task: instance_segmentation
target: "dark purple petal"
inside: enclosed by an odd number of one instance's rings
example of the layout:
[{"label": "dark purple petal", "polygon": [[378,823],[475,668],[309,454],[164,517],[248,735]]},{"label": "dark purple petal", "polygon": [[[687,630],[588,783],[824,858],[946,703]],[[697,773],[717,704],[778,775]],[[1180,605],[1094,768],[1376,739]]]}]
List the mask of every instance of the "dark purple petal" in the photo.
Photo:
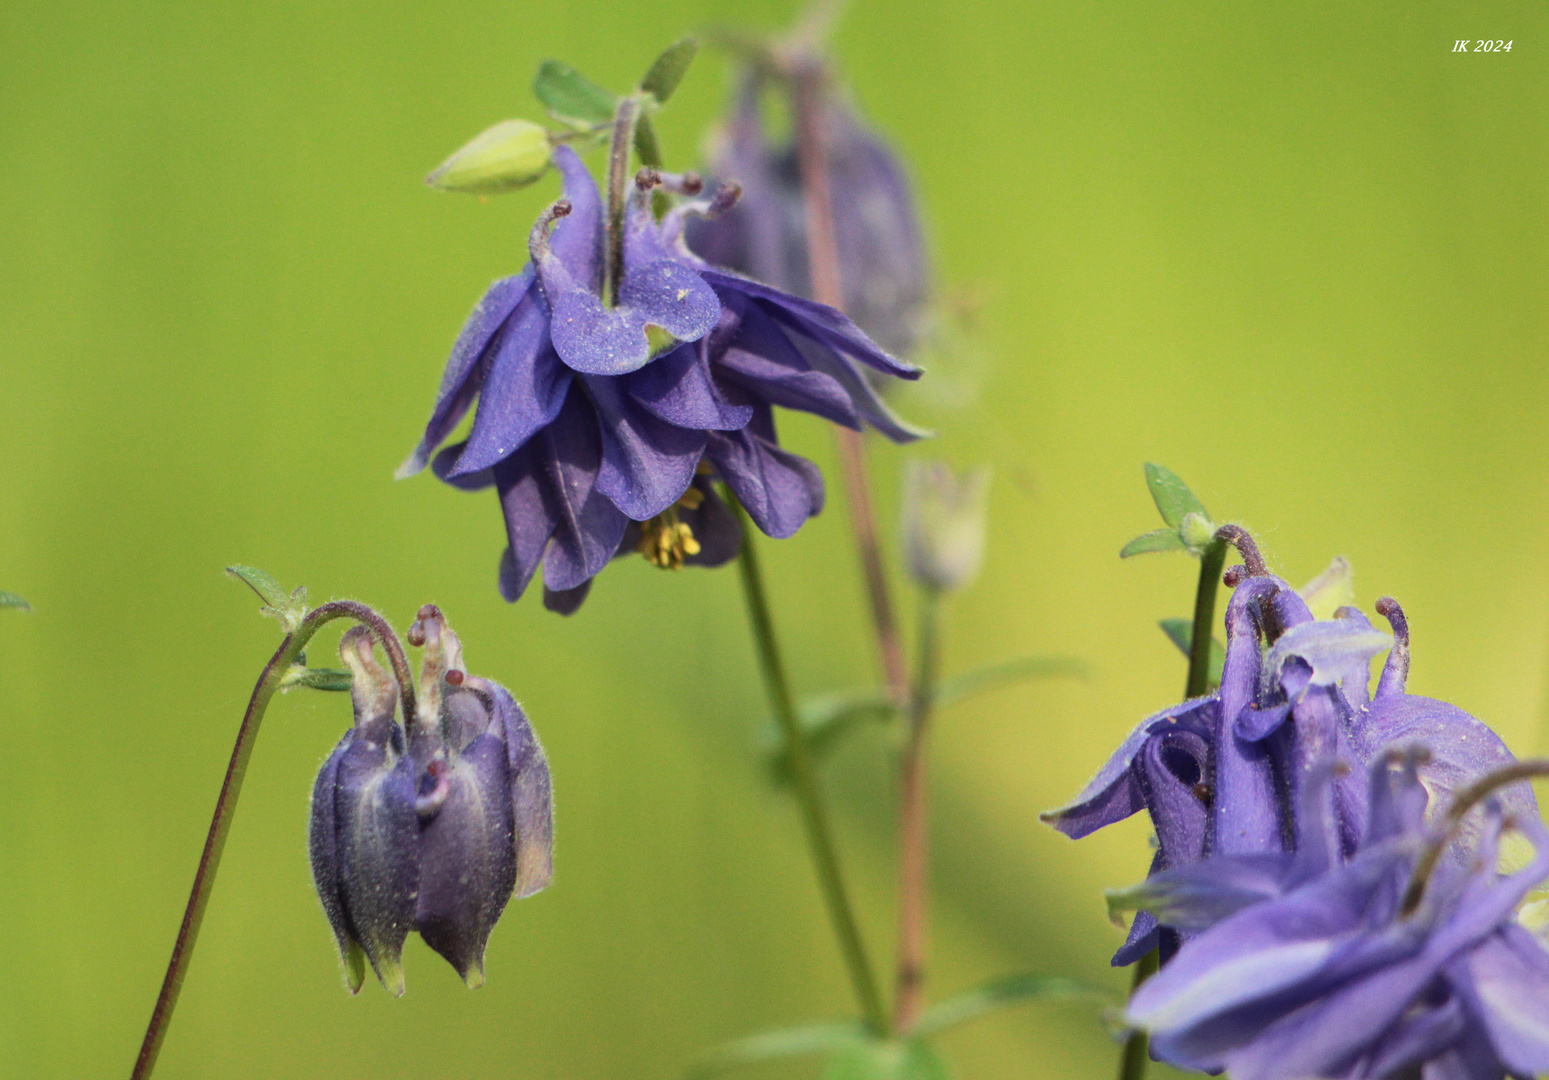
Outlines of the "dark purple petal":
[{"label": "dark purple petal", "polygon": [[388,736],[391,723],[361,728],[339,759],[334,792],[334,811],[338,842],[340,896],[351,933],[386,986],[401,992],[400,958],[403,943],[414,922],[414,897],[419,883],[415,841],[418,825],[414,809],[414,773],[407,756],[391,761]]},{"label": "dark purple petal", "polygon": [[496,684],[489,684],[494,702],[495,723],[503,733],[506,746],[515,839],[515,895],[519,898],[527,897],[546,887],[552,876],[552,847],[553,835],[551,783],[549,766],[535,731],[523,711],[506,690]]},{"label": "dark purple petal", "polygon": [[760,302],[768,314],[787,328],[833,350],[885,373],[908,379],[916,379],[923,373],[921,369],[893,358],[885,352],[841,312],[827,305],[804,299],[729,272],[708,268],[699,271],[704,280],[722,296],[738,293]]},{"label": "dark purple petal", "polygon": [[533,576],[558,525],[564,509],[558,493],[551,491],[549,451],[551,441],[545,434],[527,444],[495,466],[493,473],[498,487],[509,544],[502,560],[499,580],[502,596],[509,602],[514,602],[522,595]]},{"label": "dark purple petal", "polygon": [[845,386],[831,376],[813,369],[781,328],[755,305],[739,299],[736,329],[715,361],[717,372],[748,392],[751,398],[779,406],[810,412],[856,430],[860,429],[861,417]]},{"label": "dark purple petal", "polygon": [[720,498],[710,484],[701,482],[702,476],[694,486],[703,493],[703,500],[699,508],[679,510],[680,519],[689,526],[700,546],[699,553],[686,557],[685,564],[708,567],[722,566],[740,553],[743,536],[741,527],[731,510]]},{"label": "dark purple petal", "polygon": [[454,347],[443,376],[436,403],[421,442],[396,472],[400,479],[422,471],[435,450],[456,427],[479,390],[483,378],[479,362],[502,326],[531,288],[534,279],[530,268],[519,275],[499,280],[488,291],[468,319]]},{"label": "dark purple petal", "polygon": [[[351,937],[339,888],[340,868],[334,800],[339,763],[354,737],[354,728],[346,731],[325,762],[316,779],[312,793],[309,820],[309,851],[314,883],[324,910],[334,934],[341,957],[347,961]],[[351,992],[358,992],[358,986],[351,986]]]},{"label": "dark purple petal", "polygon": [[587,376],[582,380],[595,408],[601,434],[602,458],[596,481],[597,490],[611,499],[623,514],[635,520],[645,520],[663,512],[683,495],[692,481],[705,449],[706,433],[701,430],[687,430],[662,421],[627,396],[620,380]]},{"label": "dark purple petal", "polygon": [[432,471],[438,479],[460,490],[467,491],[483,490],[495,484],[493,470],[485,469],[463,475],[454,475],[458,461],[467,445],[465,441],[442,448],[437,452],[431,463]]},{"label": "dark purple petal", "polygon": [[1112,967],[1123,967],[1135,963],[1154,949],[1159,948],[1161,929],[1155,916],[1147,911],[1141,911],[1136,913],[1125,942],[1112,956],[1110,963]]},{"label": "dark purple petal", "polygon": [[588,579],[578,586],[564,590],[556,590],[545,585],[543,595],[543,604],[547,610],[565,616],[574,615],[589,594],[592,582]]},{"label": "dark purple petal", "polygon": [[1238,586],[1229,603],[1226,618],[1228,639],[1220,693],[1219,727],[1214,740],[1216,763],[1213,806],[1213,851],[1223,854],[1245,854],[1278,851],[1283,847],[1279,806],[1268,748],[1264,744],[1247,742],[1238,736],[1234,727],[1238,716],[1254,700],[1260,675],[1260,653],[1254,626],[1254,605],[1288,586],[1272,577],[1253,577]]},{"label": "dark purple petal", "polygon": [[748,428],[739,431],[710,433],[706,453],[754,522],[765,534],[780,540],[793,535],[807,519],[821,511],[823,503],[823,481],[817,466],[761,437]]},{"label": "dark purple petal", "polygon": [[525,444],[534,434],[553,421],[562,407],[572,376],[549,346],[548,313],[536,296],[529,296],[518,308],[502,334],[485,380],[476,417],[464,452],[453,475],[461,475],[487,469]]},{"label": "dark purple petal", "polygon": [[643,367],[651,359],[652,347],[645,332],[645,320],[627,307],[608,308],[596,294],[588,290],[576,288],[557,293],[549,289],[549,299],[553,313],[552,334],[555,350],[567,366],[576,371],[596,375],[620,375]]},{"label": "dark purple petal", "polygon": [[431,762],[444,768],[448,790],[438,809],[419,825],[420,889],[413,913],[414,925],[428,945],[450,962],[467,983],[475,987],[483,982],[483,957],[486,941],[512,892],[515,880],[514,837],[507,757],[503,741],[491,733],[480,736],[450,762]]},{"label": "dark purple petal", "polygon": [[556,527],[543,559],[545,586],[558,591],[573,589],[594,576],[613,557],[628,520],[596,485],[602,463],[603,445],[594,408],[579,384],[573,384],[561,414],[543,433],[541,468],[538,473],[544,507],[552,514]]},{"label": "dark purple petal", "polygon": [[1193,700],[1152,715],[1141,721],[1105,764],[1072,802],[1063,807],[1042,813],[1039,818],[1073,839],[1079,839],[1107,825],[1121,821],[1145,807],[1144,790],[1136,779],[1132,765],[1150,739],[1158,733],[1180,724],[1196,732],[1214,725],[1219,706],[1213,696]]},{"label": "dark purple petal", "polygon": [[1200,795],[1210,774],[1211,764],[1207,739],[1194,732],[1175,727],[1159,731],[1146,743],[1132,769],[1143,793],[1158,839],[1159,868],[1168,868],[1196,862],[1204,857],[1208,827],[1208,810]]},{"label": "dark purple petal", "polygon": [[1370,1052],[1370,1061],[1362,1070],[1362,1075],[1374,1077],[1401,1075],[1402,1071],[1448,1052],[1464,1034],[1467,1026],[1465,1015],[1458,999],[1452,996],[1437,1004],[1421,1009],[1414,1015],[1403,1018],[1387,1032]]},{"label": "dark purple petal", "polygon": [[725,403],[711,376],[702,341],[680,346],[626,378],[629,395],[654,416],[666,423],[684,429],[733,430],[746,426],[754,413],[750,407]]},{"label": "dark purple petal", "polygon": [[1157,869],[1142,883],[1120,894],[1131,903],[1143,905],[1165,924],[1190,934],[1202,932],[1256,904],[1281,897],[1296,878],[1295,856],[1286,854],[1264,854],[1215,857],[1167,869]]},{"label": "dark purple petal", "polygon": [[600,287],[604,240],[602,203],[600,193],[593,177],[573,149],[567,146],[555,147],[553,163],[561,175],[563,195],[571,204],[571,213],[556,223],[550,237],[551,249],[577,285],[595,292]]}]

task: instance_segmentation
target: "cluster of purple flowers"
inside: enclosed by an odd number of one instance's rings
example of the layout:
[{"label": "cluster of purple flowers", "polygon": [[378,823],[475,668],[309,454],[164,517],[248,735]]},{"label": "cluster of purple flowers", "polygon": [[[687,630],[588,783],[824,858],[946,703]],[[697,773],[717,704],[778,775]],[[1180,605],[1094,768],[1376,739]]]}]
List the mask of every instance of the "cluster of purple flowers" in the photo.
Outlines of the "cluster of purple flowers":
[{"label": "cluster of purple flowers", "polygon": [[[1159,844],[1149,879],[1111,896],[1116,906],[1140,909],[1114,964],[1130,963],[1159,947],[1164,967],[1131,999],[1128,1020],[1151,1034],[1153,1055],[1171,1064],[1250,1080],[1413,1075],[1439,1080],[1525,1075],[1549,1070],[1549,947],[1516,923],[1516,905],[1549,874],[1549,840],[1525,782],[1495,785],[1491,778],[1514,759],[1490,728],[1451,704],[1406,693],[1409,629],[1399,605],[1387,598],[1376,605],[1394,632],[1381,633],[1353,607],[1316,621],[1299,595],[1279,579],[1261,572],[1243,579],[1227,607],[1227,654],[1219,690],[1146,718],[1074,802],[1044,818],[1076,839],[1145,808]],[[1499,869],[1498,839],[1512,828],[1532,843],[1533,858],[1513,873]],[[1390,648],[1375,694],[1369,695],[1369,661]]]},{"label": "cluster of purple flowers", "polygon": [[[823,480],[815,465],[779,446],[773,406],[802,410],[858,430],[864,422],[900,442],[920,435],[894,416],[861,374],[858,363],[889,375],[915,379],[920,371],[893,359],[839,311],[715,267],[694,255],[682,241],[686,218],[718,213],[736,200],[734,186],[678,205],[657,222],[650,201],[662,177],[643,169],[628,200],[619,278],[607,289],[605,212],[596,184],[575,153],[563,145],[553,152],[566,196],[538,219],[530,239],[531,264],[520,274],[495,283],[473,313],[454,348],[424,437],[399,473],[408,476],[432,462],[439,477],[461,488],[497,487],[510,540],[499,569],[502,594],[514,602],[542,565],[546,606],[568,614],[580,606],[594,576],[616,555],[638,550],[659,566],[720,565],[738,552],[740,529],[712,483],[722,480],[760,530],[787,538],[824,505]],[[477,399],[478,407],[467,440],[436,452]]]}]

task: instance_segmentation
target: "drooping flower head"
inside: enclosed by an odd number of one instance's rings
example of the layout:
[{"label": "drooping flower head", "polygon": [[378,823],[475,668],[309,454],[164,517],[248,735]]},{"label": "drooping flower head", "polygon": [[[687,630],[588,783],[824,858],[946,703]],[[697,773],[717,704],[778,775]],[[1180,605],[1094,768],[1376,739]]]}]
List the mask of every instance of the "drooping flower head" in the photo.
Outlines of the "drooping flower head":
[{"label": "drooping flower head", "polygon": [[[1066,835],[1076,839],[1146,808],[1160,842],[1153,872],[1189,865],[1213,855],[1274,855],[1313,841],[1308,829],[1329,830],[1317,839],[1342,859],[1357,850],[1368,815],[1365,768],[1391,746],[1420,742],[1429,748],[1420,779],[1439,798],[1513,758],[1498,737],[1484,724],[1451,705],[1405,693],[1409,654],[1407,622],[1397,604],[1385,598],[1377,608],[1393,624],[1394,635],[1378,632],[1356,608],[1340,608],[1333,620],[1315,620],[1298,592],[1266,570],[1255,555],[1254,574],[1228,577],[1237,586],[1226,610],[1227,648],[1220,689],[1144,719],[1073,803],[1042,816]],[[1177,934],[1143,910],[1113,962],[1127,965],[1160,943],[1168,956],[1178,943]],[[1368,696],[1370,658],[1390,647],[1375,697]],[[1532,795],[1519,786],[1503,795],[1515,808]],[[1343,762],[1342,772],[1314,784],[1314,778],[1333,761]]]},{"label": "drooping flower head", "polygon": [[435,606],[426,606],[409,632],[409,642],[426,647],[416,712],[404,728],[396,716],[400,695],[396,679],[374,659],[374,634],[362,626],[346,633],[340,652],[351,672],[355,722],[320,769],[311,798],[310,850],[314,881],[343,958],[349,990],[358,991],[368,961],[388,991],[403,994],[402,945],[411,929],[451,963],[470,986],[482,984],[484,944],[512,894],[522,898],[543,889],[551,876],[552,818],[549,770],[545,757],[525,714],[501,685],[465,673],[458,641]]},{"label": "drooping flower head", "polygon": [[566,195],[537,221],[530,240],[531,263],[521,274],[496,282],[474,312],[453,350],[425,436],[398,474],[422,470],[477,399],[478,406],[468,438],[435,455],[435,472],[456,487],[497,487],[510,541],[499,571],[502,594],[514,602],[542,565],[547,606],[567,613],[579,606],[592,579],[615,554],[638,549],[659,565],[718,564],[735,555],[741,538],[713,483],[722,480],[765,533],[787,538],[823,506],[823,483],[815,465],[779,447],[772,407],[796,408],[859,430],[863,422],[902,442],[921,434],[895,418],[863,379],[857,364],[910,379],[920,372],[891,358],[840,312],[710,266],[691,253],[682,240],[686,217],[717,212],[736,198],[733,189],[679,204],[657,223],[650,199],[662,176],[643,169],[628,203],[618,274],[609,274],[603,204],[593,179],[568,146],[553,152]]},{"label": "drooping flower head", "polygon": [[[828,173],[845,308],[859,326],[895,355],[909,355],[927,323],[931,276],[912,185],[896,154],[825,81],[819,105],[823,155]],[[760,103],[763,79],[755,73],[742,80],[711,166],[712,174],[741,184],[744,197],[726,214],[689,223],[689,241],[706,259],[798,295],[811,295],[802,177],[795,141],[773,142],[766,129]]]}]

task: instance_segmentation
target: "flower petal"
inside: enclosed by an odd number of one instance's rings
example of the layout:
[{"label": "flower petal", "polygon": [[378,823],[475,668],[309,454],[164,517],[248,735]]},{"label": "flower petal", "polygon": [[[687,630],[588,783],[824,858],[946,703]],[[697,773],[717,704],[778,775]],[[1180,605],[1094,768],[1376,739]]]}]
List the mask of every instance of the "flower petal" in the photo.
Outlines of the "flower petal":
[{"label": "flower petal", "polygon": [[696,341],[714,328],[720,317],[720,303],[716,294],[694,269],[672,260],[662,259],[628,271],[625,276],[619,293],[620,307],[627,307],[645,322],[659,326],[681,341]]},{"label": "flower petal", "polygon": [[711,377],[703,340],[680,346],[627,377],[628,392],[632,398],[658,419],[679,428],[690,429],[733,430],[746,426],[753,414],[751,407],[726,403]]},{"label": "flower petal", "polygon": [[572,376],[550,347],[547,312],[537,295],[529,295],[515,312],[493,357],[480,399],[478,410],[465,450],[452,475],[457,476],[486,469],[522,446],[537,432],[554,420],[563,404]]},{"label": "flower petal", "polygon": [[780,540],[793,535],[807,519],[821,511],[823,503],[823,480],[817,467],[805,459],[784,450],[775,443],[756,434],[751,426],[737,432],[710,432],[706,453],[754,522],[765,534]]},{"label": "flower petal", "polygon": [[534,278],[530,268],[519,275],[502,279],[494,283],[473,311],[454,345],[443,376],[436,403],[421,441],[395,474],[401,479],[421,472],[436,449],[456,427],[481,388],[482,378],[480,362],[507,319],[531,290]]},{"label": "flower petal", "polygon": [[704,451],[706,436],[703,430],[686,430],[661,421],[627,396],[620,380],[586,376],[582,380],[594,406],[600,427],[602,456],[596,482],[598,491],[610,498],[624,515],[635,520],[646,520],[673,505],[689,487]]}]

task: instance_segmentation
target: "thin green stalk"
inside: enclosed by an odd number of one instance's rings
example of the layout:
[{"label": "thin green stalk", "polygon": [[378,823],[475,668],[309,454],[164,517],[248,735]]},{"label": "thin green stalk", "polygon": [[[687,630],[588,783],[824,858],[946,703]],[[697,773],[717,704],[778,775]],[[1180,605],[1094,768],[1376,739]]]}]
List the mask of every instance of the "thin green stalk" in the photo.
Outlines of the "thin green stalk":
[{"label": "thin green stalk", "polygon": [[911,689],[908,713],[908,738],[900,766],[899,838],[898,953],[893,1027],[900,1033],[909,1033],[923,1006],[927,947],[928,801],[926,765],[927,738],[939,670],[939,592],[927,587],[921,594],[917,670]]},{"label": "thin green stalk", "polygon": [[[1202,553],[1194,611],[1188,673],[1185,692],[1185,698],[1199,697],[1209,691],[1209,671],[1216,596],[1225,560],[1227,544],[1224,539],[1216,538],[1211,540]],[[1120,1063],[1119,1080],[1142,1080],[1149,1060],[1148,1035],[1142,1031],[1133,1031],[1125,1042]],[[1153,949],[1136,962],[1130,996],[1159,968],[1159,954]]]},{"label": "thin green stalk", "polygon": [[737,499],[728,498],[744,535],[738,569],[767,694],[788,746],[792,784],[801,812],[818,878],[863,1017],[877,1033],[887,1032],[887,1018],[843,878],[828,818],[818,786],[810,749],[799,721],[779,649],[760,566],[751,523]]},{"label": "thin green stalk", "polygon": [[318,629],[336,618],[353,618],[371,627],[381,642],[400,686],[405,716],[414,716],[415,698],[413,682],[404,651],[392,629],[375,611],[354,601],[332,601],[309,612],[295,631],[284,639],[260,675],[240,725],[169,963],[132,1075],[132,1080],[144,1080],[151,1076],[185,978],[233,818],[234,811],[263,716],[283,678]]},{"label": "thin green stalk", "polygon": [[628,164],[640,111],[638,98],[632,96],[621,99],[617,109],[610,148],[607,181],[606,256],[604,268],[603,295],[608,306],[616,304],[618,291],[622,284],[625,213],[628,184]]}]

